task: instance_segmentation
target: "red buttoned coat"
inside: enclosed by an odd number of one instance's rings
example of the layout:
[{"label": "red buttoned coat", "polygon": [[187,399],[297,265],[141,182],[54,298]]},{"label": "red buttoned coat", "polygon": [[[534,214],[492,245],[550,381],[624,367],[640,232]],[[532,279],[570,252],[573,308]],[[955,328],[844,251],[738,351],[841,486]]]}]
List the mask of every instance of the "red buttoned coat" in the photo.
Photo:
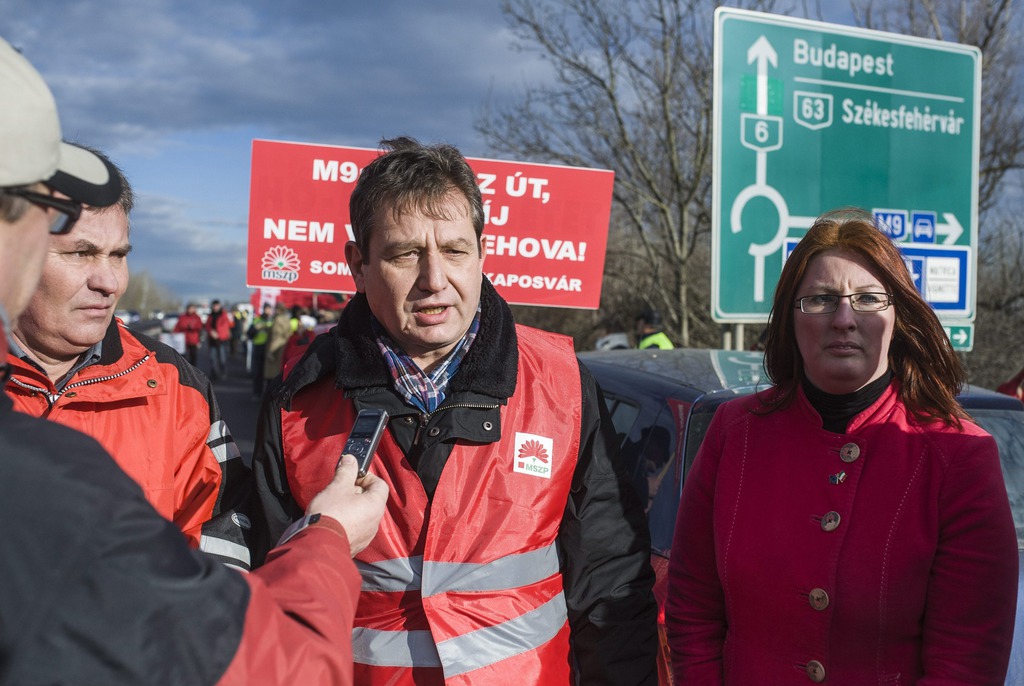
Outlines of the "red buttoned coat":
[{"label": "red buttoned coat", "polygon": [[994,439],[969,421],[961,430],[913,419],[898,398],[894,382],[875,403],[851,421],[845,434],[829,433],[801,391],[788,408],[768,414],[754,414],[760,405],[757,395],[732,401],[717,412],[685,484],[672,547],[666,618],[676,684],[886,684],[1002,684],[1010,651],[1017,590],[1017,542]]}]

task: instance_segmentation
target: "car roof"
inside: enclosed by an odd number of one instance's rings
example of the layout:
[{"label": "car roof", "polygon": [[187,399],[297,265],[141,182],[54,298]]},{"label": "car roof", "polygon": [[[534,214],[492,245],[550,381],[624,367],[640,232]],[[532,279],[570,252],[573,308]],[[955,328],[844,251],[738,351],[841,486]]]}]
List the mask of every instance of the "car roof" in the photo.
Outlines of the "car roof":
[{"label": "car roof", "polygon": [[967,384],[956,398],[968,412],[973,409],[1000,409],[1024,411],[1024,404],[1018,398],[978,386]]},{"label": "car roof", "polygon": [[767,388],[769,384],[763,365],[763,353],[758,351],[743,351],[712,349],[676,348],[667,350],[660,349],[591,351],[580,353],[579,357],[587,367],[600,375],[614,373],[614,368],[619,367],[647,373],[662,379],[688,386],[701,393],[709,393],[724,390]]},{"label": "car roof", "polygon": [[[623,368],[649,374],[664,380],[687,386],[702,394],[726,390],[737,392],[753,392],[771,386],[763,367],[763,353],[759,351],[743,351],[716,349],[676,348],[667,350],[662,349],[589,351],[578,354],[580,359],[600,376],[615,374],[615,368]],[[978,386],[967,384],[956,398],[965,409],[998,409],[1024,411],[1024,404],[1017,398]]]}]

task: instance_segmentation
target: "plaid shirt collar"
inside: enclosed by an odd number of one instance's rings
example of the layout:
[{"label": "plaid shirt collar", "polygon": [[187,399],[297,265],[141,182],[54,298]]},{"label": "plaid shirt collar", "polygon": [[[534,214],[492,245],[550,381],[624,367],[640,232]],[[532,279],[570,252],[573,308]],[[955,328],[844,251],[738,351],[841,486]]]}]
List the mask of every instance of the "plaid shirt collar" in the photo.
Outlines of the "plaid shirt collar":
[{"label": "plaid shirt collar", "polygon": [[458,344],[432,372],[427,374],[393,341],[376,318],[371,315],[371,324],[377,344],[387,364],[395,389],[408,403],[422,411],[428,413],[435,411],[445,400],[448,384],[458,371],[461,362],[469,350],[479,330],[480,320],[480,310],[479,305],[476,314],[467,332]]}]

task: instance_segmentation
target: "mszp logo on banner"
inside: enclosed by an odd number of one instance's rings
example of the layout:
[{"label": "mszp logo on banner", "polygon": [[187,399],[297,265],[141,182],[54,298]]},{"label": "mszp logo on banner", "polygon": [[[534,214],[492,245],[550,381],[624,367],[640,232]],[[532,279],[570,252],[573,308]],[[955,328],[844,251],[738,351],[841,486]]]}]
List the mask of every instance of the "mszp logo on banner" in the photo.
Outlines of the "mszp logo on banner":
[{"label": "mszp logo on banner", "polygon": [[263,279],[270,281],[284,281],[288,283],[293,283],[298,279],[301,262],[295,251],[285,246],[274,246],[265,252],[261,261],[261,275]]}]

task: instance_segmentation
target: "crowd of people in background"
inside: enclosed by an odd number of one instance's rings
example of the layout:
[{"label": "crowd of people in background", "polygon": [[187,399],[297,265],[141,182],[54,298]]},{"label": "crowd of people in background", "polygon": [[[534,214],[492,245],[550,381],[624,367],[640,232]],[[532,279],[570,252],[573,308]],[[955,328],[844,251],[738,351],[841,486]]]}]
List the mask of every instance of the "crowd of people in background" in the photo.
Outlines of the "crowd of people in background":
[{"label": "crowd of people in background", "polygon": [[229,313],[219,300],[213,300],[204,313],[196,303],[190,301],[169,330],[160,335],[162,340],[183,355],[192,366],[200,367],[200,351],[206,342],[209,365],[206,371],[211,381],[218,381],[228,377],[228,359],[242,356],[245,360],[245,368],[252,381],[252,398],[260,399],[267,381],[294,363],[317,334],[326,331],[337,320],[338,312],[334,310],[314,311],[307,307],[296,305],[289,307],[281,303],[264,302],[257,315],[248,303],[235,304]]}]

